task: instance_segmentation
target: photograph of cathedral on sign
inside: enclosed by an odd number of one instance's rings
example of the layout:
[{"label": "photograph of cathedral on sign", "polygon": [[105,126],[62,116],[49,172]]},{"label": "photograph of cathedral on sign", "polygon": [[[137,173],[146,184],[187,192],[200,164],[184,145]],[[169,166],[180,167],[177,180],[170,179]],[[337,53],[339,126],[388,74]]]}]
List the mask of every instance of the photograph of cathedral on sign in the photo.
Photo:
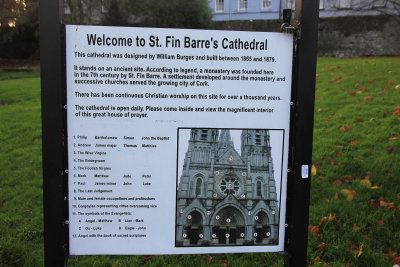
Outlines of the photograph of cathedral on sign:
[{"label": "photograph of cathedral on sign", "polygon": [[[252,129],[242,129],[178,128],[178,160],[176,214],[175,247],[212,246],[233,246],[278,245],[279,213],[283,143],[284,130]],[[277,166],[274,170],[274,161]]]}]

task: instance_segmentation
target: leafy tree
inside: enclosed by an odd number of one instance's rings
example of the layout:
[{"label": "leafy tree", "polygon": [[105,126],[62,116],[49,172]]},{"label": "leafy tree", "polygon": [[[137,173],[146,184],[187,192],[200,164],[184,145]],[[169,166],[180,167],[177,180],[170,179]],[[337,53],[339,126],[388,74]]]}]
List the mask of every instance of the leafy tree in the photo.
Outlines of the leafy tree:
[{"label": "leafy tree", "polygon": [[143,22],[146,26],[163,27],[190,28],[206,28],[210,27],[212,15],[208,5],[208,1],[204,0],[160,0],[162,1],[152,0],[151,6],[148,9],[148,14],[147,19]]},{"label": "leafy tree", "polygon": [[20,14],[24,7],[24,2],[22,1],[10,0],[1,0],[0,3],[0,28],[6,28],[10,27],[10,24],[15,24],[16,20],[16,19]]},{"label": "leafy tree", "polygon": [[[399,24],[400,24],[400,0],[359,0],[355,1],[347,2],[351,8],[352,9],[350,10],[363,12],[368,11],[373,11],[377,14],[387,15],[391,17]],[[337,10],[341,9],[340,5],[334,6]]]},{"label": "leafy tree", "polygon": [[[38,50],[39,31],[38,12],[38,0],[0,0],[1,4],[0,12],[1,16],[0,39],[0,57],[9,58],[25,58],[31,56],[34,52]],[[11,8],[11,12],[3,19],[3,12],[9,8]],[[9,26],[13,23],[12,27]]]},{"label": "leafy tree", "polygon": [[115,25],[122,26],[127,24],[126,19],[121,14],[120,10],[119,3],[115,1],[112,1],[108,9],[108,12],[106,17],[104,20],[104,24],[107,25]]},{"label": "leafy tree", "polygon": [[391,16],[391,17],[395,19],[398,24],[400,24],[400,0],[372,0],[374,1],[361,0],[359,4],[356,7],[356,9],[361,10],[371,8],[382,14]]},{"label": "leafy tree", "polygon": [[101,12],[102,6],[105,1],[99,0],[64,0],[64,23],[75,24],[93,24],[96,18],[101,19]]},{"label": "leafy tree", "polygon": [[66,23],[85,24],[96,24],[101,23],[107,25],[140,26],[163,27],[192,28],[208,28],[211,24],[212,15],[207,0],[114,0],[63,0],[68,14],[63,15]]}]

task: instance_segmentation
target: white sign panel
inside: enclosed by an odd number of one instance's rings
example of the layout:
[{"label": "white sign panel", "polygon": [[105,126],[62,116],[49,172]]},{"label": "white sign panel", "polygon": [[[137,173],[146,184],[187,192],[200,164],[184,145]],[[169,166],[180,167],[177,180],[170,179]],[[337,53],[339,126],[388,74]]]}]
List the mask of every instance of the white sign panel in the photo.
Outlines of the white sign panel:
[{"label": "white sign panel", "polygon": [[283,251],[284,235],[292,60],[292,35],[275,33],[112,27],[101,27],[68,25],[66,29],[66,59],[68,134],[70,255],[100,254],[164,254],[254,252]]}]

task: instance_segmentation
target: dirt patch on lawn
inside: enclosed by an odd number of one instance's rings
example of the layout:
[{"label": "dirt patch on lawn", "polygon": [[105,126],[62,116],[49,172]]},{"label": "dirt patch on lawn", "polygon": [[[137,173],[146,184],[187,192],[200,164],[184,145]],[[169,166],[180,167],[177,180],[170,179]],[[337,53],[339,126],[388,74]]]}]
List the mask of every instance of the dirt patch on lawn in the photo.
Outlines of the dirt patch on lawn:
[{"label": "dirt patch on lawn", "polygon": [[15,59],[8,59],[0,58],[0,69],[2,69],[6,71],[25,71],[36,72],[40,71],[40,62],[39,60],[35,60],[27,59],[29,60]]}]

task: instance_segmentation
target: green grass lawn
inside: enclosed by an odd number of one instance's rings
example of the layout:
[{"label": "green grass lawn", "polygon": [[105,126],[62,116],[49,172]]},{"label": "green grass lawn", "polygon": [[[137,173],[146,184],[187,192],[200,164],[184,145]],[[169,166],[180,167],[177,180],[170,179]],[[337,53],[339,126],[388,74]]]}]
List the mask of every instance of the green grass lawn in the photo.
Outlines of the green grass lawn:
[{"label": "green grass lawn", "polygon": [[0,72],[0,206],[0,266],[41,266],[43,261],[43,221],[41,147],[40,82],[38,73],[24,72],[11,73],[7,72]]},{"label": "green grass lawn", "polygon": [[[308,256],[308,264],[316,266],[393,266],[400,254],[400,139],[400,58],[326,59],[318,59],[315,111],[313,162],[315,173],[312,178]],[[39,72],[6,72],[0,70],[0,266],[43,266],[43,235],[41,145],[40,89]],[[283,260],[275,254],[256,253],[252,254],[185,255],[147,257],[139,256],[82,256],[69,260],[69,266],[273,266],[282,266]]]},{"label": "green grass lawn", "polygon": [[313,177],[310,209],[309,260],[320,259],[333,265],[343,266],[349,263],[353,266],[392,266],[391,262],[400,250],[400,132],[400,58],[366,58],[362,59],[318,59],[313,154],[313,162],[316,172]]}]

